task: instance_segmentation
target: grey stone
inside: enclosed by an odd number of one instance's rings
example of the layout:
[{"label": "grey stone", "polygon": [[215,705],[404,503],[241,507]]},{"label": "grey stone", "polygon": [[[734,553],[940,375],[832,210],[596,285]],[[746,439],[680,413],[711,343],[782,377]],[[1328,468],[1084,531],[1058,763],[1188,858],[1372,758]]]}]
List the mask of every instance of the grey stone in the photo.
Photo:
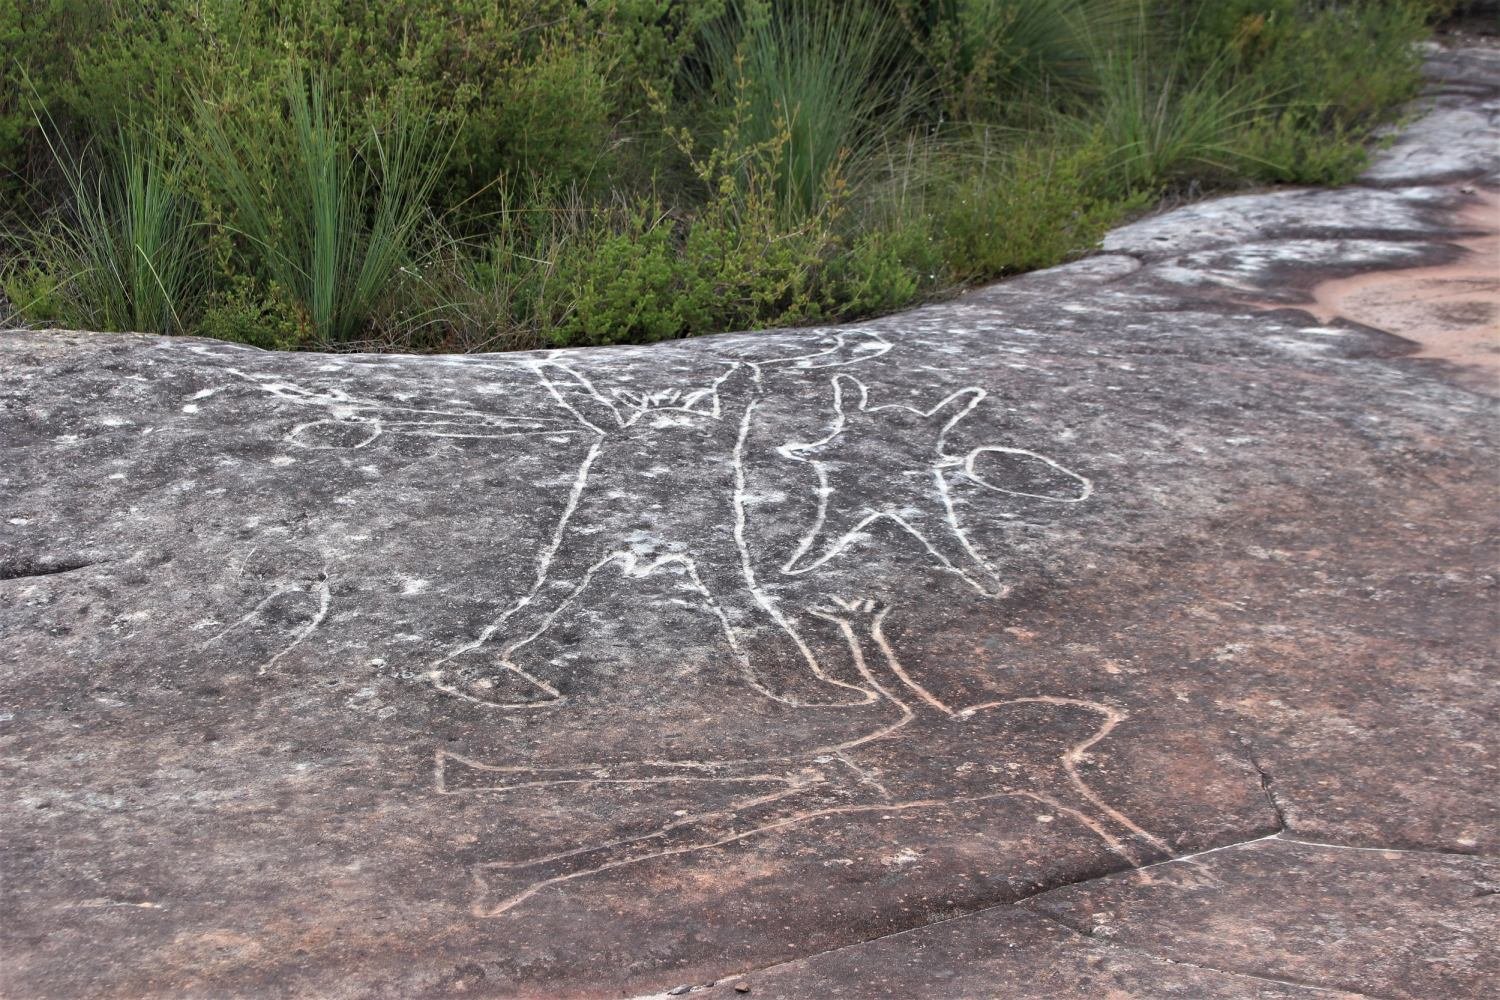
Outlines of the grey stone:
[{"label": "grey stone", "polygon": [[[1481,997],[1493,960],[1488,857],[1500,850],[1495,667],[1500,418],[1492,367],[1362,321],[1315,316],[1317,288],[1352,275],[1454,267],[1484,199],[1441,184],[1494,172],[1500,148],[1455,135],[1461,113],[1493,118],[1490,56],[1436,55],[1432,105],[1357,189],[1268,194],[1181,209],[1115,233],[1100,255],[870,323],[573,352],[457,357],[279,354],[202,340],[27,330],[0,335],[0,742],[4,758],[2,992],[20,997],[626,996],[755,971],[757,995],[972,994],[999,980],[1020,996],[1302,996],[1320,989]],[[1197,927],[1211,876],[1237,904]],[[1278,928],[1271,900],[1300,895],[1297,924]],[[1341,951],[1320,934],[1334,921],[1357,943]]]}]

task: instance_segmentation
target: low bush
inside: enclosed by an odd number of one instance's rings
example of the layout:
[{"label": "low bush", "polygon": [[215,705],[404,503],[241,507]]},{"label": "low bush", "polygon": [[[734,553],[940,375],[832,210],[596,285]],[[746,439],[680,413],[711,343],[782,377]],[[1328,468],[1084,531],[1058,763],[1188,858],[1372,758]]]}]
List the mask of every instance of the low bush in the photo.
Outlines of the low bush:
[{"label": "low bush", "polygon": [[843,319],[882,312],[998,275],[1054,264],[1091,248],[1106,228],[1159,197],[1265,182],[1341,183],[1359,171],[1370,134],[1418,85],[1417,42],[1446,0],[1137,0],[504,0],[304,0],[0,0],[0,215],[8,232],[0,276],[9,322],[194,333],[278,348],[485,350],[648,341],[727,329]]},{"label": "low bush", "polygon": [[983,163],[960,173],[941,199],[936,221],[944,257],[958,280],[970,281],[1051,266],[1098,242],[1106,231],[1132,210],[1139,209],[1149,201],[1149,192],[1134,194],[1109,182],[1118,165],[1118,149],[1104,145],[1095,133],[1084,133],[1082,141],[1029,144],[982,157]]}]

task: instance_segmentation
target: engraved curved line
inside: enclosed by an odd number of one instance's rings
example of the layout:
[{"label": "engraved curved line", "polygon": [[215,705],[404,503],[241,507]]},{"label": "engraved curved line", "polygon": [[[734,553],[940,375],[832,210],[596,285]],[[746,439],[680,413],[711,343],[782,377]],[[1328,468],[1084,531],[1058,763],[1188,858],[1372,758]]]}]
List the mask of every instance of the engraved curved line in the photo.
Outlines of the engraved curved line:
[{"label": "engraved curved line", "polygon": [[[914,800],[897,803],[878,803],[828,807],[797,814],[751,829],[732,833],[714,841],[627,857],[604,863],[594,868],[572,872],[538,881],[496,906],[486,906],[484,898],[491,889],[481,870],[474,876],[480,891],[471,911],[475,917],[486,918],[498,917],[546,888],[627,865],[718,848],[760,834],[783,829],[829,816],[877,812],[898,812],[1018,797],[1042,802],[1076,819],[1104,841],[1106,847],[1133,867],[1139,867],[1138,859],[1117,840],[1076,811],[1035,793],[1014,791],[1003,791],[984,795],[949,799]],[[518,864],[489,864],[484,868],[500,870],[549,863],[569,856],[563,854]],[[740,809],[769,802],[800,790],[794,787],[774,797],[743,804]],[[637,840],[660,838],[676,826],[665,828]],[[620,841],[600,846],[607,847],[631,841]]]},{"label": "engraved curved line", "polygon": [[[1067,468],[1049,457],[1026,449],[998,446],[982,446],[973,449],[963,461],[963,472],[973,482],[983,488],[1005,494],[1059,503],[1078,503],[1089,499],[1095,489],[1090,479]],[[977,473],[974,467],[979,455],[990,452],[1023,455],[1037,459],[1081,484],[1082,492],[1076,497],[1059,497],[1014,490],[992,484]]]},{"label": "engraved curved line", "polygon": [[[479,771],[504,774],[513,773],[533,776],[546,773],[551,769],[486,765],[463,756],[439,749],[435,754],[434,769],[434,784],[437,794],[450,795],[472,794],[479,791],[503,794],[514,790],[569,785],[609,784],[630,785],[647,785],[660,784],[663,780],[658,777],[628,778],[613,778],[606,775],[598,776],[529,781],[503,786],[468,789],[461,786],[450,788],[447,775],[448,761],[452,760]],[[783,773],[768,773],[756,775],[717,776],[712,774],[673,776],[670,781],[713,783],[723,782],[752,784],[757,783],[794,784],[793,777]],[[662,766],[681,766],[674,763],[661,762]]]},{"label": "engraved curved line", "polygon": [[852,375],[839,375],[831,379],[835,417],[831,431],[821,439],[809,442],[790,442],[779,447],[778,452],[787,458],[811,465],[817,477],[818,508],[812,525],[780,570],[784,575],[797,576],[814,571],[865,537],[867,528],[876,521],[885,520],[895,524],[915,539],[946,569],[954,573],[982,595],[997,598],[1005,597],[1013,588],[996,580],[991,589],[954,564],[928,540],[922,532],[898,514],[886,511],[871,512],[827,547],[821,555],[801,566],[797,565],[809,552],[826,525],[828,513],[828,500],[832,493],[825,462],[796,455],[797,450],[815,448],[829,443],[843,433],[847,423],[844,384],[851,384],[858,394],[857,407],[862,413],[898,410],[929,418],[967,395],[968,400],[943,426],[936,439],[937,453],[932,470],[935,484],[943,505],[948,526],[963,549],[979,565],[995,576],[995,569],[974,547],[958,519],[943,469],[959,464],[962,460],[946,454],[943,449],[948,432],[988,395],[984,389],[973,386],[954,391],[926,411],[900,403],[869,406],[869,387]]},{"label": "engraved curved line", "polygon": [[734,540],[740,555],[742,573],[749,591],[757,603],[793,641],[806,664],[820,680],[858,693],[863,697],[855,702],[826,703],[825,707],[850,707],[875,703],[877,696],[866,689],[833,678],[823,669],[816,654],[806,643],[791,622],[782,615],[774,600],[758,583],[747,538],[746,487],[744,449],[756,404],[752,403],[743,414],[732,456],[734,472]]},{"label": "engraved curved line", "polygon": [[[890,609],[885,607],[875,615],[872,623],[871,636],[885,657],[889,668],[910,691],[929,705],[952,717],[959,717],[960,714],[934,695],[906,672],[884,632],[884,620]],[[851,627],[846,635],[851,644],[855,642]]]},{"label": "engraved curved line", "polygon": [[284,656],[298,646],[322,625],[328,614],[331,606],[331,583],[329,577],[328,566],[326,562],[317,584],[313,589],[318,597],[318,611],[305,627],[298,631],[291,642],[258,668],[257,675],[265,675]]},{"label": "engraved curved line", "polygon": [[[378,418],[351,418],[345,419],[324,418],[295,425],[283,438],[288,443],[311,450],[333,450],[342,448],[361,449],[367,446],[381,436],[384,430],[382,423]],[[300,434],[311,428],[326,425],[349,426],[368,423],[372,428],[364,439],[355,444],[346,446],[336,446],[313,444],[302,440]]]},{"label": "engraved curved line", "polygon": [[532,586],[528,592],[482,630],[475,640],[457,647],[437,662],[445,663],[462,653],[475,649],[482,645],[513,615],[531,602],[545,584],[551,564],[565,537],[567,528],[586,488],[591,468],[601,452],[603,444],[602,436],[589,447],[576,473],[563,511],[554,529],[552,537],[537,557],[537,573]]},{"label": "engraved curved line", "polygon": [[[851,365],[883,356],[894,347],[889,341],[874,331],[839,331],[834,334],[834,343],[823,350],[809,354],[745,362],[757,366],[787,365],[804,370],[814,370]],[[865,343],[870,344],[869,349],[863,349],[859,346],[850,347],[850,341],[856,337],[864,338]],[[830,356],[843,356],[843,360],[826,363],[816,363],[822,359]]]},{"label": "engraved curved line", "polygon": [[559,389],[557,384],[547,376],[545,369],[550,367],[564,371],[575,379],[578,386],[598,404],[613,415],[617,427],[624,427],[626,424],[614,403],[598,391],[590,380],[565,364],[550,360],[533,362],[531,368],[544,387],[555,400],[566,409],[586,428],[601,436],[606,435],[606,430],[593,423],[569,401]]},{"label": "engraved curved line", "polygon": [[[231,632],[246,624],[259,615],[269,603],[286,594],[311,594],[317,596],[318,606],[312,619],[295,633],[290,643],[257,667],[257,675],[264,675],[283,657],[299,645],[323,624],[331,608],[331,585],[328,563],[326,559],[317,580],[310,588],[301,583],[283,584],[259,601],[246,613],[222,630],[202,643],[199,648],[205,649],[222,639]],[[242,561],[239,573],[243,573],[244,565]]]},{"label": "engraved curved line", "polygon": [[[434,663],[426,675],[441,690],[477,704],[506,709],[553,708],[567,699],[554,688],[520,669],[509,659],[520,649],[543,636],[590,585],[595,575],[609,564],[620,564],[625,577],[644,578],[669,565],[683,568],[710,612],[715,616],[748,686],[772,701],[798,707],[837,708],[873,704],[880,700],[874,692],[832,677],[773,598],[758,584],[746,535],[744,447],[757,404],[753,399],[741,415],[731,456],[734,478],[732,505],[734,516],[733,536],[746,589],[758,607],[791,639],[809,670],[823,683],[859,693],[859,700],[809,704],[773,692],[761,682],[734,626],[718,599],[705,584],[691,555],[669,555],[645,562],[631,550],[612,550],[586,569],[570,591],[530,632],[511,641],[499,654],[496,663],[542,688],[550,695],[546,701],[496,702],[468,695],[443,682],[442,665],[487,643],[515,614],[532,603],[549,580],[553,562],[577,510],[609,431],[579,409],[562,389],[563,384],[547,375],[548,368],[567,373],[570,385],[582,392],[620,428],[631,426],[645,412],[674,409],[722,420],[724,412],[720,390],[726,380],[745,367],[757,385],[760,376],[756,366],[735,362],[707,388],[680,398],[683,405],[642,407],[626,415],[585,376],[565,364],[550,359],[531,366],[548,392],[586,428],[597,435],[574,477],[569,496],[549,543],[538,556],[537,573],[530,590],[468,642],[456,647]],[[705,398],[713,399],[709,410],[694,408]]]},{"label": "engraved curved line", "polygon": [[[660,762],[657,766],[699,770],[702,774],[652,775],[648,777],[612,779],[608,765],[598,765],[599,774],[519,783],[500,790],[601,781],[639,786],[685,782],[730,786],[749,781],[782,781],[787,788],[721,809],[686,817],[642,837],[626,838],[516,863],[487,865],[492,870],[529,868],[596,851],[650,842],[686,825],[733,817],[757,805],[777,801],[799,790],[830,782],[828,775],[808,765],[830,760],[807,752],[797,756],[751,759],[746,764],[779,763],[803,766],[803,770],[774,775],[718,775],[711,772],[730,763]],[[494,908],[475,903],[476,916],[497,916],[534,895],[542,888],[640,861],[711,849],[757,833],[779,829],[825,815],[874,811],[890,811],[977,801],[1006,796],[1030,799],[1068,815],[1095,834],[1107,848],[1133,867],[1141,867],[1141,857],[1095,818],[1040,792],[1011,788],[988,794],[955,796],[899,802],[861,803],[799,812],[718,839],[655,852],[636,853],[580,870],[539,880]],[[889,609],[879,609],[871,618],[870,632],[895,677],[933,709],[962,722],[983,711],[1021,703],[1081,707],[1102,717],[1102,722],[1087,737],[1067,749],[1061,759],[1070,784],[1102,814],[1171,856],[1168,846],[1107,803],[1084,780],[1075,768],[1087,752],[1128,717],[1122,710],[1097,702],[1057,696],[1026,696],[974,705],[955,712],[917,683],[901,667],[880,626]],[[851,621],[837,611],[869,613],[874,607],[869,601],[835,601],[835,609],[810,609],[812,613],[839,626],[861,676],[903,711],[901,719],[880,731],[848,742],[851,748],[904,727],[913,719],[913,710],[873,675]],[[504,768],[478,764],[455,755],[448,755],[468,766],[491,772],[524,774],[534,777],[553,769]],[[440,749],[434,764],[436,782],[443,793],[458,794],[446,787],[444,753]],[[835,749],[833,757],[863,773]]]},{"label": "engraved curved line", "polygon": [[1145,830],[1120,811],[1109,805],[1083,778],[1077,769],[1092,747],[1107,737],[1121,723],[1128,719],[1128,713],[1103,703],[1053,696],[1030,696],[977,705],[964,709],[958,716],[964,717],[983,710],[1004,705],[1029,702],[1056,705],[1069,705],[1086,708],[1098,712],[1105,717],[1105,723],[1089,738],[1070,748],[1063,758],[1065,770],[1076,789],[1093,805],[1118,823],[1169,855],[1173,852],[1165,841]]},{"label": "engraved curved line", "polygon": [[[274,375],[248,372],[234,368],[226,368],[228,373],[251,383],[254,387],[279,399],[301,405],[323,407],[334,414],[327,422],[374,423],[377,429],[371,440],[387,429],[420,436],[466,437],[478,438],[509,437],[533,434],[566,434],[575,431],[571,426],[543,418],[511,418],[468,409],[449,410],[403,406],[357,397],[337,388],[313,390]],[[489,432],[478,430],[465,434],[428,432],[419,428],[448,424],[489,428]],[[293,428],[283,439],[303,447],[318,448],[298,441],[293,436],[308,427],[324,421],[312,421]],[[384,419],[406,414],[407,419]],[[350,447],[362,447],[369,444],[368,440]]]}]

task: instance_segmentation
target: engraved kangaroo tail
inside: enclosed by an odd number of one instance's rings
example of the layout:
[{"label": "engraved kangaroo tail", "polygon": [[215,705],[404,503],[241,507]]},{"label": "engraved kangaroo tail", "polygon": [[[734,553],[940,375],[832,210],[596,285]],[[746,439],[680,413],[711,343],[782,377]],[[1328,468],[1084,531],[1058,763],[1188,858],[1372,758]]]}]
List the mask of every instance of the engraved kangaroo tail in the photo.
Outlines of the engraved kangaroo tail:
[{"label": "engraved kangaroo tail", "polygon": [[[1114,852],[1134,866],[1172,856],[1172,849],[1165,841],[1143,828],[1090,783],[1088,772],[1097,748],[1128,716],[1124,711],[1102,702],[1041,694],[968,707],[957,715],[966,725],[1002,727],[1013,711],[1040,710],[1048,721],[1040,730],[1036,720],[1029,725],[1039,735],[1050,730],[1053,734],[1047,767],[1038,767],[1030,787],[1015,793],[1055,807],[1092,830]],[[1035,778],[1051,774],[1051,780],[1040,782]]]},{"label": "engraved kangaroo tail", "polygon": [[827,604],[809,609],[810,613],[839,627],[849,648],[856,671],[888,701],[901,708],[909,718],[917,714],[933,713],[952,718],[956,712],[905,671],[884,632],[884,621],[890,609],[867,599],[844,599],[830,596]]}]

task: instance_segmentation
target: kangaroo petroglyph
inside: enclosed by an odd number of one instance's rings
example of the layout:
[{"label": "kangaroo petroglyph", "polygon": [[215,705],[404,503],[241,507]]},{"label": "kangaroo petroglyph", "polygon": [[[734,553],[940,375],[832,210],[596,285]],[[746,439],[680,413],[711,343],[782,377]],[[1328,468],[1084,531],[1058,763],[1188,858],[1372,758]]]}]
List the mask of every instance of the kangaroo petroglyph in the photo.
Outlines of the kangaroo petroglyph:
[{"label": "kangaroo petroglyph", "polygon": [[1014,698],[954,709],[915,680],[901,665],[882,628],[886,612],[865,601],[837,601],[813,612],[840,628],[858,674],[891,710],[892,719],[872,732],[793,756],[718,762],[637,761],[552,769],[488,766],[439,751],[436,762],[437,789],[448,794],[512,794],[591,785],[624,784],[645,788],[683,783],[739,799],[672,822],[651,833],[517,863],[490,863],[481,868],[475,914],[494,917],[508,912],[543,889],[649,859],[689,854],[825,817],[870,812],[889,813],[1007,797],[1028,798],[1079,823],[1129,865],[1140,866],[1148,857],[1170,854],[1168,846],[1105,801],[1083,778],[1078,766],[1127,716],[1119,709],[1094,701],[1044,696]]},{"label": "kangaroo petroglyph", "polygon": [[[978,447],[964,455],[950,455],[946,449],[946,436],[987,396],[983,388],[971,387],[954,392],[926,410],[900,404],[871,405],[867,386],[852,375],[837,375],[832,381],[835,417],[831,431],[817,442],[785,444],[780,450],[785,456],[812,464],[819,479],[819,508],[814,523],[781,571],[794,576],[815,570],[863,538],[874,523],[886,519],[916,538],[943,568],[955,573],[981,594],[1003,598],[1011,589],[974,547],[955,509],[949,476],[961,474],[972,484],[993,492],[1066,503],[1082,502],[1093,492],[1090,481],[1046,457],[1024,449],[995,446]],[[1072,488],[1063,496],[1018,491],[990,483],[975,466],[981,456],[995,453],[1026,459],[1066,478]],[[852,461],[835,461],[840,456],[853,456]],[[880,462],[868,461],[868,455],[879,455]]]}]

